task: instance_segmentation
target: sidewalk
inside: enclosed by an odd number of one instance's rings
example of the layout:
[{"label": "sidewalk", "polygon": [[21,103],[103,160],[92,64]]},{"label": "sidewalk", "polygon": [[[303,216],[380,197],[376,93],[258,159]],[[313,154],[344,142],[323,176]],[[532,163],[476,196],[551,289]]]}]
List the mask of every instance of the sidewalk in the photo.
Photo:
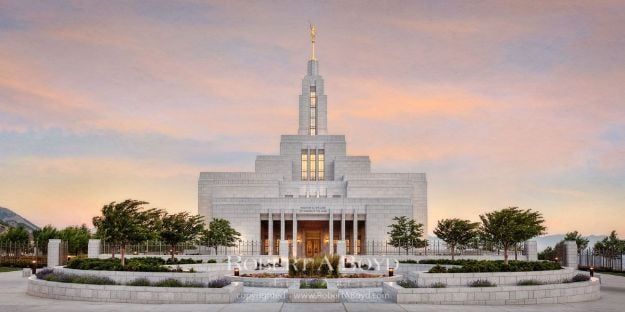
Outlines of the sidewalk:
[{"label": "sidewalk", "polygon": [[423,305],[407,305],[364,303],[316,304],[260,303],[225,304],[205,305],[150,305],[64,301],[32,297],[25,294],[27,280],[21,277],[21,272],[0,273],[0,312],[39,312],[43,311],[74,312],[92,311],[97,312],[112,311],[122,311],[126,312],[143,311],[155,312],[192,311],[248,312],[263,311],[301,312],[306,311],[376,311],[395,312],[416,311],[461,311],[478,312],[521,311],[534,311],[538,312],[549,311],[557,312],[561,311],[572,312],[598,311],[615,312],[622,312],[625,305],[625,277],[602,275],[602,297],[599,301],[572,304],[512,306],[459,306]]}]

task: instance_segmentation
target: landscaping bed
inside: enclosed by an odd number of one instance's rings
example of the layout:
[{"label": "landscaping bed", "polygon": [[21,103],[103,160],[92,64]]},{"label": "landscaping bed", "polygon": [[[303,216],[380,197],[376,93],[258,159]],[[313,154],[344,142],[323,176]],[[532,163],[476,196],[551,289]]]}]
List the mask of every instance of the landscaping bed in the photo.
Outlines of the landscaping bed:
[{"label": "landscaping bed", "polygon": [[336,303],[340,302],[339,292],[337,286],[333,283],[319,279],[306,279],[301,281],[298,283],[293,283],[288,289],[288,301],[291,303]]}]

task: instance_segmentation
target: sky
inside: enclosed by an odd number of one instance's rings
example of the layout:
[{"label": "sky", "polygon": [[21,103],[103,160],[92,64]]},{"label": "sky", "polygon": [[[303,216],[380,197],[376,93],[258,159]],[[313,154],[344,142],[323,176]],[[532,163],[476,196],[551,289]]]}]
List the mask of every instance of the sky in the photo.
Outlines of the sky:
[{"label": "sky", "polygon": [[129,198],[145,200],[170,212],[197,212],[197,180],[201,171],[252,171],[256,154],[278,154],[280,135],[297,133],[298,97],[310,52],[309,21],[317,25],[317,54],[328,97],[328,129],[331,134],[346,134],[350,155],[370,155],[374,172],[427,172],[429,224],[450,216],[478,221],[479,214],[511,206],[542,211],[549,234],[577,230],[585,234],[606,234],[613,229],[625,236],[625,5],[622,1],[115,1],[0,1],[0,206],[10,208],[38,225],[52,224],[59,227],[90,222],[104,204]]}]

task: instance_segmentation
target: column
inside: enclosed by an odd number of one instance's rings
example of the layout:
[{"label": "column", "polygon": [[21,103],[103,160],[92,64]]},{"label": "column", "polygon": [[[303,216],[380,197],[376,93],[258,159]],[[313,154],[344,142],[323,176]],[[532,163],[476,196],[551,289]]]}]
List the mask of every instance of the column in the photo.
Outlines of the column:
[{"label": "column", "polygon": [[285,231],[285,223],[284,210],[280,210],[280,228],[281,226],[280,232],[279,253],[280,257],[287,261],[288,261],[289,249],[288,244],[288,240],[284,239],[286,238]]},{"label": "column", "polygon": [[297,239],[297,222],[296,213],[294,209],[293,212],[293,220],[292,247],[292,254],[295,259],[297,256],[298,246]]},{"label": "column", "polygon": [[274,245],[273,236],[273,221],[272,212],[270,209],[268,212],[268,246],[269,248],[268,255],[273,255],[273,243]]},{"label": "column", "polygon": [[524,247],[526,255],[526,260],[529,261],[537,261],[537,242],[535,241],[526,241]]},{"label": "column", "polygon": [[101,246],[101,240],[99,239],[89,239],[88,244],[88,258],[99,258]]},{"label": "column", "polygon": [[61,250],[61,240],[59,239],[49,239],[48,242],[47,263],[47,267],[52,268],[62,265],[61,260],[62,253]]},{"label": "column", "polygon": [[342,208],[341,213],[341,240],[345,241],[345,212]]},{"label": "column", "polygon": [[334,242],[333,235],[334,237],[333,226],[333,211],[334,210],[330,209],[329,220],[329,253],[331,256],[334,252]]},{"label": "column", "polygon": [[281,224],[280,222],[281,229],[280,236],[280,240],[285,240],[285,225],[284,210],[281,210],[280,215]]},{"label": "column", "polygon": [[341,235],[340,239],[337,243],[337,254],[342,257],[346,255],[347,253],[346,249],[345,234],[345,213],[344,209],[341,209]]},{"label": "column", "polygon": [[568,241],[564,241],[564,253],[563,266],[566,267],[570,267],[576,269],[578,268],[579,257],[577,253],[577,246],[576,241],[570,240],[566,240]]},{"label": "column", "polygon": [[354,255],[357,255],[358,254],[357,250],[358,236],[358,224],[357,209],[354,209],[353,214],[353,239],[352,237],[353,242],[352,246],[353,250],[352,251]]}]

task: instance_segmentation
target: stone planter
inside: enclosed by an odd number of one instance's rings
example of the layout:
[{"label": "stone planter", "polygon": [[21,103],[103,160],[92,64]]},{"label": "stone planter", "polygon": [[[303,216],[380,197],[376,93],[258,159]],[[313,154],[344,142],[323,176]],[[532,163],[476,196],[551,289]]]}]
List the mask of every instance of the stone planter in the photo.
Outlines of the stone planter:
[{"label": "stone planter", "polygon": [[[403,275],[396,275],[392,277],[388,277],[354,278],[336,278],[328,279],[329,282],[333,284],[338,288],[352,288],[375,287],[381,287],[384,282],[396,282],[403,279]],[[282,277],[272,278],[250,277],[242,277],[228,276],[226,277],[232,281],[241,282],[246,286],[253,287],[265,287],[290,288],[291,285],[300,283],[300,278],[292,278]]]},{"label": "stone planter", "polygon": [[135,286],[113,285],[99,285],[64,283],[54,282],[36,279],[36,276],[30,276],[28,283],[27,294],[38,297],[54,299],[85,301],[127,303],[158,304],[195,304],[232,303],[236,301],[243,291],[243,284],[234,282],[227,286],[222,288],[199,288],[177,287],[151,287]]},{"label": "stone planter", "polygon": [[340,298],[338,289],[335,284],[331,282],[327,282],[327,289],[300,289],[299,282],[291,284],[288,289],[288,302],[293,303],[340,303]]},{"label": "stone planter", "polygon": [[529,304],[545,304],[568,303],[596,300],[600,298],[600,287],[598,278],[593,278],[589,281],[583,282],[527,286],[468,287],[430,288],[404,288],[394,283],[384,283],[383,288],[384,293],[393,301],[399,304],[408,304],[419,303],[423,304],[462,305],[506,305]]}]

